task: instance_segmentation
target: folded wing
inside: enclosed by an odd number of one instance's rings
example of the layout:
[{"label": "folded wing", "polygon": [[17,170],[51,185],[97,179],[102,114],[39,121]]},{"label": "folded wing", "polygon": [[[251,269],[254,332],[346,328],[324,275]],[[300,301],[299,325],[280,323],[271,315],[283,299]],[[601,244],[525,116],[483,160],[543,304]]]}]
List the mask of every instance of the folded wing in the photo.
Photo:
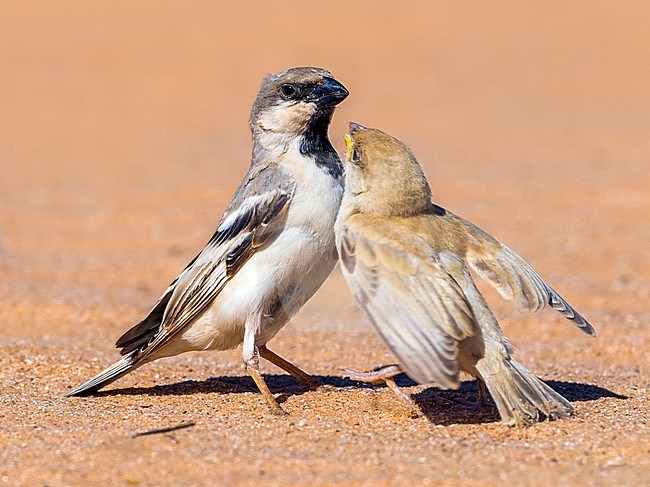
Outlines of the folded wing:
[{"label": "folded wing", "polygon": [[282,227],[283,216],[287,209],[292,195],[291,191],[275,189],[265,193],[248,197],[236,209],[225,215],[215,233],[206,246],[174,281],[165,292],[145,319],[118,339],[116,345],[124,355],[137,350],[137,358],[142,359],[165,344],[169,339],[185,327],[210,305],[228,281],[268,238]]}]

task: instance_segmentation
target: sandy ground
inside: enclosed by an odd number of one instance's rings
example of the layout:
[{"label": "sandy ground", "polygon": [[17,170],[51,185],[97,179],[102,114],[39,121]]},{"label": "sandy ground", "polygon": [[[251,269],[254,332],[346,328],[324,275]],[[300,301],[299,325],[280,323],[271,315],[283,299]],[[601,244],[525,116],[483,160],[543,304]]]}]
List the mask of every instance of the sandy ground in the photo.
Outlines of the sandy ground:
[{"label": "sandy ground", "polygon": [[[650,243],[650,8],[648,2],[310,2],[141,2],[40,2],[2,2],[0,17],[0,485],[386,484],[487,485],[647,485],[650,469],[649,343]],[[474,221],[512,246],[599,329],[597,340],[584,336],[552,310],[524,317],[486,290],[507,334],[519,348],[516,357],[576,404],[575,417],[519,430],[500,426],[495,409],[466,410],[454,398],[474,399],[475,383],[469,379],[457,393],[402,381],[423,414],[411,420],[387,388],[369,388],[341,378],[340,367],[368,368],[394,360],[352,302],[338,269],[312,301],[272,343],[273,348],[320,378],[329,388],[311,393],[270,364],[263,364],[270,386],[290,415],[289,419],[270,416],[241,365],[239,351],[184,355],[149,365],[93,397],[63,399],[62,394],[116,359],[115,339],[144,315],[162,291],[207,240],[247,167],[249,156],[248,112],[262,75],[298,64],[329,67],[352,93],[337,113],[331,132],[338,150],[348,119],[393,132],[412,146],[428,173],[437,202]],[[130,438],[133,433],[190,421],[196,426],[166,434]]]}]

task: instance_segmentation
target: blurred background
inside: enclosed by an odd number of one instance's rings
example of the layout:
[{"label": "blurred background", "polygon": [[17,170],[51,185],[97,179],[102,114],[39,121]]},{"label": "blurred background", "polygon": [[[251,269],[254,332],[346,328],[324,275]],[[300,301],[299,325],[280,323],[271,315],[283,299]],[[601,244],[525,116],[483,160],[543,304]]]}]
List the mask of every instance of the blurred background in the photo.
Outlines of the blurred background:
[{"label": "blurred background", "polygon": [[[330,133],[339,152],[349,119],[385,130],[409,143],[427,171],[437,202],[468,218],[514,247],[575,305],[598,320],[620,310],[647,312],[648,276],[650,121],[650,8],[648,2],[445,2],[333,1],[313,3],[309,9],[300,1],[264,2],[161,1],[88,2],[4,2],[0,8],[0,328],[6,339],[29,337],[87,340],[99,333],[101,347],[109,352],[114,337],[144,314],[166,286],[206,242],[248,166],[251,149],[247,118],[262,76],[296,65],[324,66],[349,88],[351,96],[338,110]],[[291,329],[345,330],[368,329],[336,273]]]},{"label": "blurred background", "polygon": [[[648,478],[650,231],[650,2],[644,1],[273,1],[42,1],[0,2],[0,481],[13,485],[159,485],[199,485],[209,478],[226,485],[295,484],[422,484],[526,485],[643,484]],[[261,366],[292,417],[271,419],[241,364],[241,351],[189,354],[155,362],[120,380],[107,393],[84,399],[65,399],[61,395],[116,359],[115,339],[144,316],[167,285],[207,242],[250,161],[249,111],[263,75],[303,64],[328,68],[352,93],[335,114],[330,137],[341,154],[348,120],[385,130],[411,145],[430,179],[436,202],[469,219],[516,250],[599,330],[593,341],[550,310],[524,317],[483,287],[506,333],[517,346],[517,358],[576,404],[576,417],[516,432],[499,427],[494,409],[460,412],[449,399],[456,393],[423,386],[409,388],[428,417],[412,421],[388,390],[353,387],[341,379],[341,366],[362,369],[395,361],[353,303],[338,269],[272,344],[275,350],[337,388],[308,393],[268,362]],[[177,435],[131,440],[130,433],[190,420],[198,425]],[[474,401],[474,384],[465,382],[459,398]]]}]

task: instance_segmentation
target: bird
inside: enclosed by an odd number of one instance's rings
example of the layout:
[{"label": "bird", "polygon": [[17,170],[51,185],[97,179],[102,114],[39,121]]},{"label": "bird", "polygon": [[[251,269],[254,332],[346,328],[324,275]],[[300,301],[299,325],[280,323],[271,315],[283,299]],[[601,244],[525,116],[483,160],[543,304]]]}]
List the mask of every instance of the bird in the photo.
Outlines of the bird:
[{"label": "bird", "polygon": [[342,197],[342,164],[329,139],[328,130],[335,109],[350,93],[328,70],[312,67],[297,67],[264,77],[251,111],[249,122],[253,143],[250,167],[207,244],[166,289],[145,318],[122,335],[115,343],[123,358],[65,395],[76,396],[93,393],[132,371],[152,361],[190,351],[234,349],[241,344],[243,363],[273,413],[285,414],[260,374],[259,357],[265,358],[286,371],[313,389],[320,385],[317,380],[267,348],[267,343],[314,294],[330,274],[338,260],[334,238],[334,225]]},{"label": "bird", "polygon": [[464,371],[477,379],[480,398],[485,400],[485,385],[496,404],[503,423],[512,426],[528,425],[546,418],[550,420],[569,416],[573,410],[572,405],[513,358],[513,348],[470,275],[470,268],[522,311],[535,312],[549,305],[587,334],[595,336],[595,329],[554,290],[514,251],[472,223],[433,203],[430,186],[415,156],[405,144],[382,131],[351,122],[349,132],[346,136],[345,192],[335,226],[336,242],[343,274],[355,300],[400,362],[368,372],[347,371],[351,378],[368,382],[385,382],[412,407],[407,395],[396,386],[393,377],[403,371],[419,384],[436,382],[442,388],[455,389],[459,388],[459,372]]}]

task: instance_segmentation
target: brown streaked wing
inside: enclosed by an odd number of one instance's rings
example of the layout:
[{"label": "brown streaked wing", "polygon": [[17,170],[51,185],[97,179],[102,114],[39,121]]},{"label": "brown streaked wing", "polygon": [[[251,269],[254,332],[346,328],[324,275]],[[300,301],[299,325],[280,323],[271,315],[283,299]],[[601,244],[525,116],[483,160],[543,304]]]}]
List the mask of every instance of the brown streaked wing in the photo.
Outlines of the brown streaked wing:
[{"label": "brown streaked wing", "polygon": [[276,189],[266,193],[254,195],[243,201],[238,209],[225,215],[215,233],[206,246],[171,285],[151,312],[161,317],[158,326],[149,317],[123,335],[118,342],[118,346],[124,346],[122,353],[128,353],[134,350],[139,350],[137,360],[142,359],[161,347],[173,336],[193,321],[217,296],[226,284],[265,241],[282,227],[283,217],[292,196],[292,191]]},{"label": "brown streaked wing", "polygon": [[410,377],[421,383],[435,382],[444,388],[457,388],[459,383],[458,352],[458,342],[475,334],[477,330],[474,316],[462,290],[434,253],[419,237],[386,226],[369,228],[353,216],[344,226],[340,240],[341,258],[348,283],[357,302],[377,329],[387,344],[395,354]]},{"label": "brown streaked wing", "polygon": [[584,332],[592,336],[596,335],[595,329],[570,305],[541,278],[523,258],[493,237],[470,223],[462,220],[467,226],[469,237],[469,245],[466,258],[469,264],[478,275],[492,285],[504,299],[511,301],[517,309],[523,312],[535,312],[544,308],[549,304]]}]

